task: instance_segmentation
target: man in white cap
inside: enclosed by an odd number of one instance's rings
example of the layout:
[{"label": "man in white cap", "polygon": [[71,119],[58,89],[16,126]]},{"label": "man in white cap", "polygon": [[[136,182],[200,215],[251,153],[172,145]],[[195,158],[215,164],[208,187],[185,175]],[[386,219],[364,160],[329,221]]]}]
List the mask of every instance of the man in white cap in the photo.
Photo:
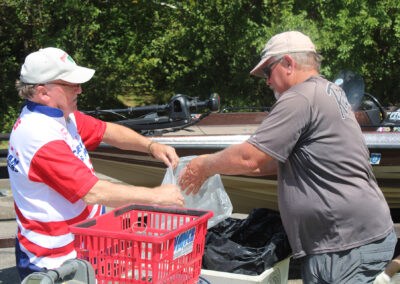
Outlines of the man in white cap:
[{"label": "man in white cap", "polygon": [[395,235],[388,205],[375,179],[369,160],[369,154],[359,125],[356,120],[343,90],[319,75],[321,58],[309,37],[297,31],[290,31],[275,35],[268,42],[263,51],[261,61],[250,73],[266,80],[267,85],[274,91],[277,101],[256,132],[244,143],[232,146],[218,153],[200,156],[190,162],[181,174],[180,185],[188,193],[196,193],[203,182],[213,174],[242,175],[278,175],[278,203],[282,219],[293,253],[293,258],[300,259],[302,264],[302,276],[304,283],[371,283],[392,257],[397,239]]},{"label": "man in white cap", "polygon": [[95,70],[79,66],[74,61],[66,52],[57,48],[48,47],[32,53],[27,56],[21,70],[20,79],[16,83],[19,95],[26,100],[26,104],[13,128],[10,138],[8,154],[8,166],[11,188],[14,196],[18,228],[16,243],[16,261],[21,280],[32,272],[59,267],[65,260],[76,257],[73,241],[75,237],[69,232],[68,225],[102,214],[103,206],[117,207],[131,203],[183,206],[185,201],[177,186],[170,185],[148,188],[118,184],[98,179],[95,175],[87,150],[93,150],[103,141],[110,145],[124,149],[146,152],[170,166],[176,167],[180,160],[172,147],[156,143],[123,126],[104,122],[77,111],[78,95],[82,92],[81,84],[91,79]]}]

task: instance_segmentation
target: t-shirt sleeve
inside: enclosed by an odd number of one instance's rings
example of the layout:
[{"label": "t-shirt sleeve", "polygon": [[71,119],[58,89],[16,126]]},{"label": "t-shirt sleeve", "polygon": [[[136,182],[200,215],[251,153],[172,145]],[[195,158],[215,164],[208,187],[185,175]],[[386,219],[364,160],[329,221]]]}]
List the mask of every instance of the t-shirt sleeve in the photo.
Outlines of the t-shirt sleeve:
[{"label": "t-shirt sleeve", "polygon": [[84,163],[72,153],[71,149],[63,140],[55,140],[44,145],[37,151],[31,161],[28,175],[30,180],[36,182],[40,182],[45,184],[52,188],[72,203],[74,203],[80,199],[94,186],[98,179]]},{"label": "t-shirt sleeve", "polygon": [[104,134],[106,129],[106,124],[105,122],[88,115],[86,115],[78,111],[77,110],[74,114],[76,121],[77,128],[83,142],[87,150],[92,150],[96,149],[103,139]]},{"label": "t-shirt sleeve", "polygon": [[301,136],[308,127],[311,115],[310,103],[308,101],[305,97],[297,93],[286,93],[273,107],[268,115],[264,120],[256,131],[247,141],[249,143],[281,162],[285,162],[296,145]]}]

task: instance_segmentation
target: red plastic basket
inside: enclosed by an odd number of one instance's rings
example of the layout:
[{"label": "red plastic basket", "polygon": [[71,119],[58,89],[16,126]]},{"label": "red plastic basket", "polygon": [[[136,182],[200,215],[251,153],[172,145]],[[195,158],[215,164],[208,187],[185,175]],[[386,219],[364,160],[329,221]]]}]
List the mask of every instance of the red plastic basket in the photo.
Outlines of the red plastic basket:
[{"label": "red plastic basket", "polygon": [[88,261],[93,265],[98,283],[195,283],[199,280],[202,258],[204,252],[205,236],[207,232],[207,222],[213,215],[212,211],[173,208],[132,204],[112,211],[101,216],[78,223],[69,228],[75,235],[75,248],[77,252],[77,257]]}]

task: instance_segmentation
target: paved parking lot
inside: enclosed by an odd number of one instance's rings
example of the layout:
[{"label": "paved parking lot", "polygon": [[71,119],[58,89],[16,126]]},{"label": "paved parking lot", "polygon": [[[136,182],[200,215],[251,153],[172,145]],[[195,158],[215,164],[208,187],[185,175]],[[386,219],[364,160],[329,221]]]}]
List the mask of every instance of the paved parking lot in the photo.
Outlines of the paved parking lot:
[{"label": "paved parking lot", "polygon": [[[9,183],[8,179],[0,179],[0,239],[9,238],[14,238],[16,233],[17,227],[15,220],[15,215],[12,195],[10,190]],[[19,277],[16,269],[15,264],[14,247],[8,247],[6,248],[0,248],[0,284],[13,283],[20,283]]]}]

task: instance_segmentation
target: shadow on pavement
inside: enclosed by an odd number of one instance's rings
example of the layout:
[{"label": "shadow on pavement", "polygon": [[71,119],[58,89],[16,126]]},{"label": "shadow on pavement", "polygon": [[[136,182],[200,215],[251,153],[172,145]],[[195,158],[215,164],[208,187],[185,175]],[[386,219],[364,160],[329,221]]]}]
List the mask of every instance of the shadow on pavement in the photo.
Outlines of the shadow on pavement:
[{"label": "shadow on pavement", "polygon": [[6,268],[0,269],[0,284],[3,284],[20,283],[20,279],[16,267],[8,267],[10,268]]}]

